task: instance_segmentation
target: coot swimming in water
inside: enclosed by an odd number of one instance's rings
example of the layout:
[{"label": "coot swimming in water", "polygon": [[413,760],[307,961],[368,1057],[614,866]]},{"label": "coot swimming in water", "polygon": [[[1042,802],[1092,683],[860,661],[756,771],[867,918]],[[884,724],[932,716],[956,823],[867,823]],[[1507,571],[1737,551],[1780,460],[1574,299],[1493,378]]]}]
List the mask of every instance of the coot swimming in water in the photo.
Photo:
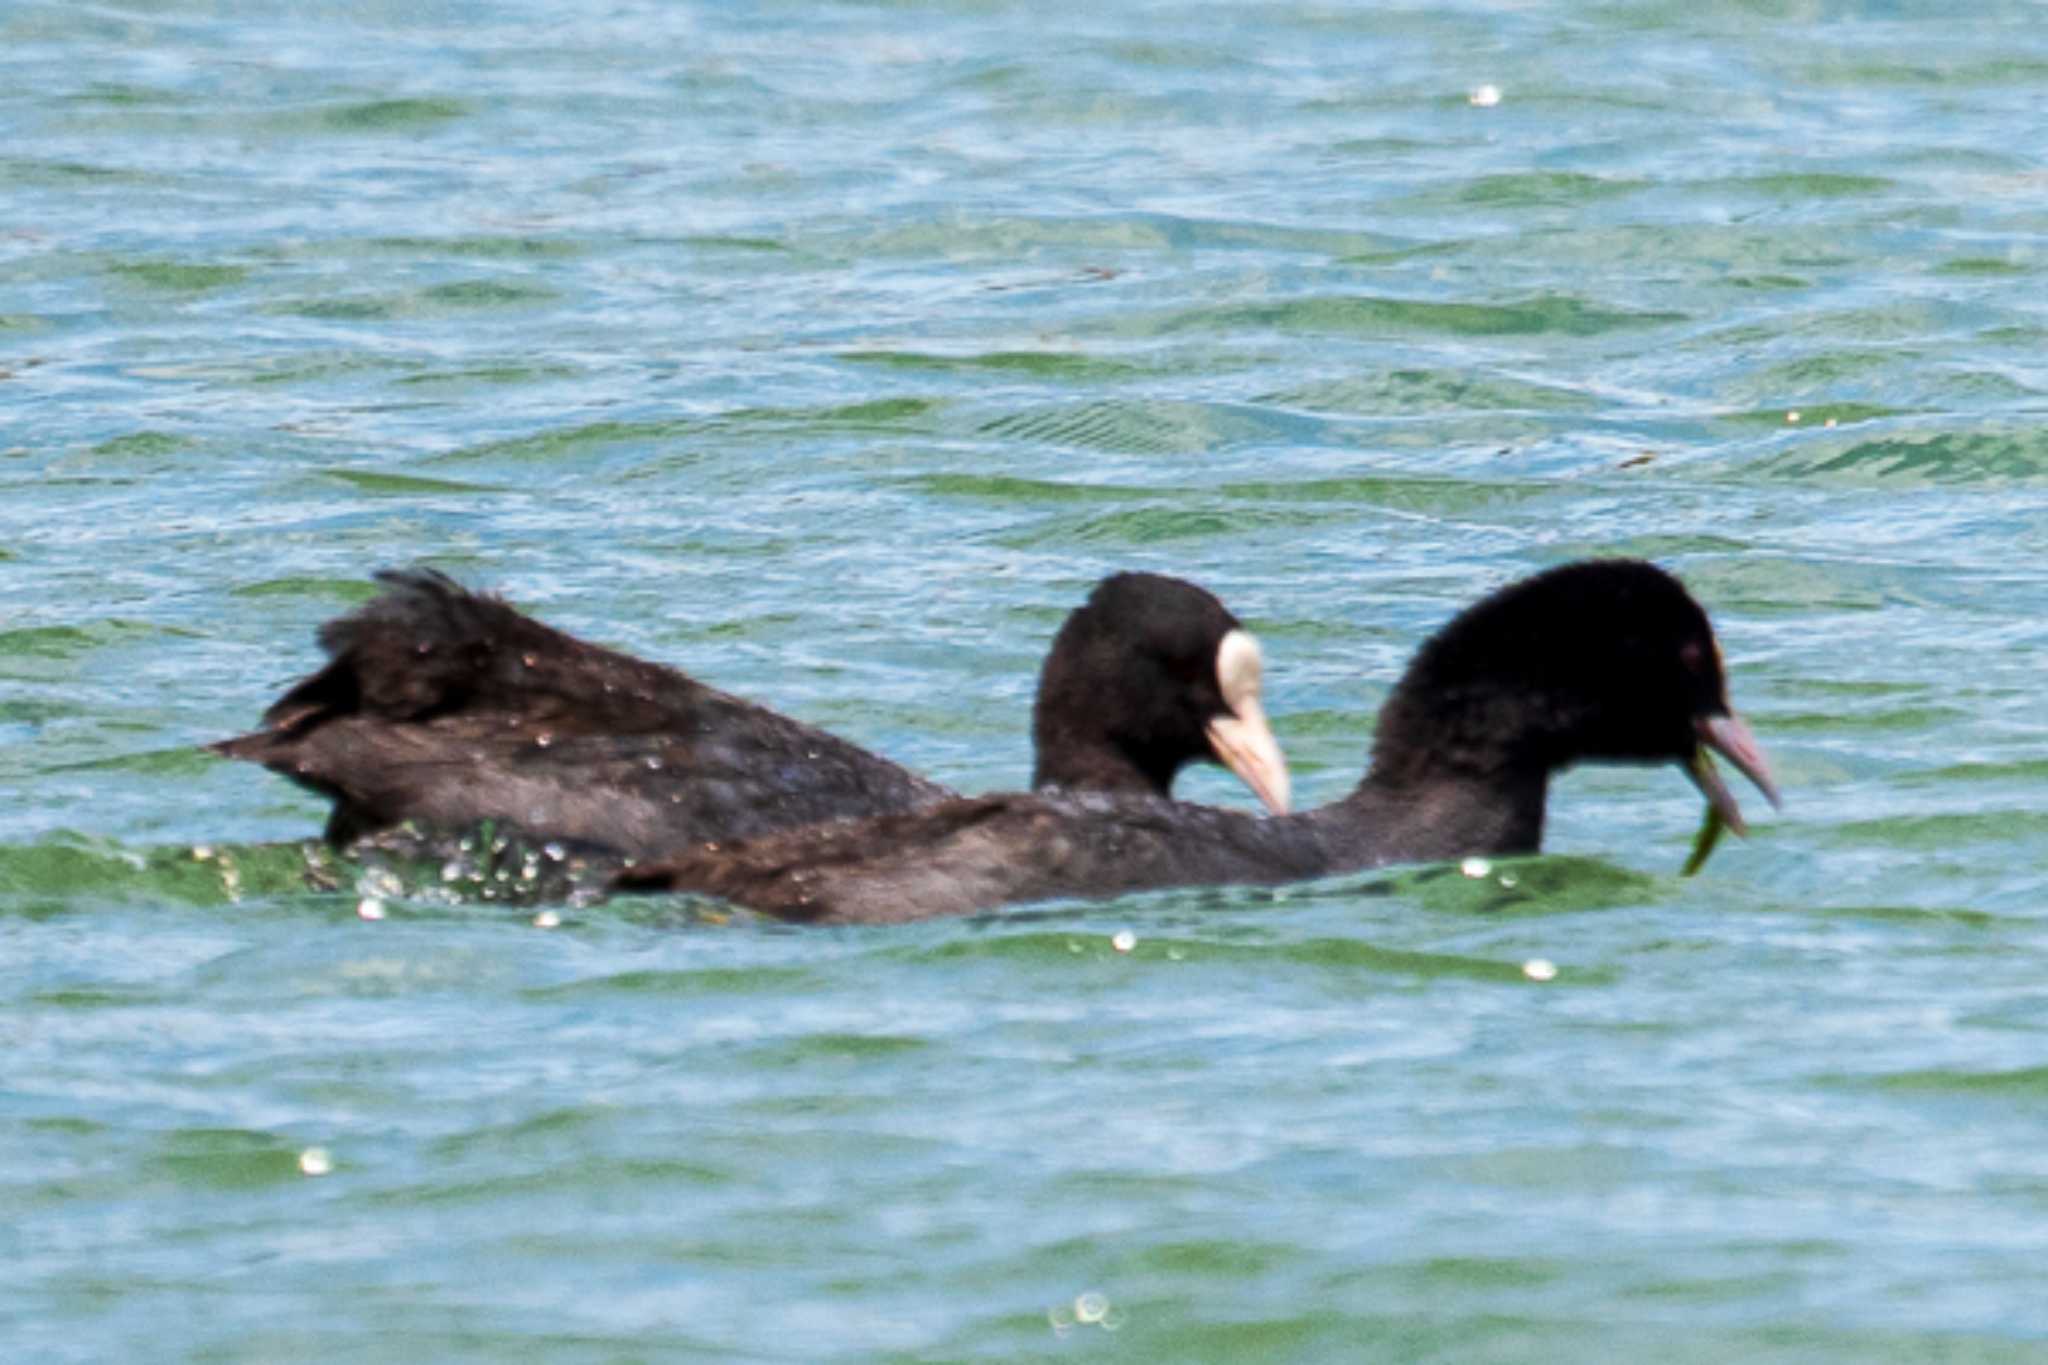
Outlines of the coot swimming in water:
[{"label": "coot swimming in water", "polygon": [[1704,752],[1722,753],[1775,804],[1778,799],[1761,748],[1728,703],[1720,652],[1706,614],[1673,577],[1646,562],[1606,560],[1568,564],[1506,587],[1466,610],[1423,645],[1380,713],[1371,766],[1352,794],[1310,812],[1264,820],[1150,796],[1022,795],[955,800],[911,814],[790,833],[629,869],[614,884],[621,889],[701,891],[792,920],[818,922],[906,921],[1055,897],[1094,897],[1175,885],[1282,882],[1391,863],[1535,852],[1540,846],[1549,776],[1580,761],[1684,765],[1720,819],[1741,832],[1741,811]]},{"label": "coot swimming in water", "polygon": [[[906,811],[948,800],[954,793],[858,746],[668,668],[581,641],[427,568],[379,573],[386,592],[318,632],[331,661],[268,709],[263,730],[213,745],[217,753],[262,764],[334,800],[325,837],[342,845],[405,823],[458,832],[489,820],[534,840],[568,840],[587,852],[637,856],[834,820]],[[1214,595],[1174,577],[1126,573],[1104,580],[1057,633],[1033,711],[1039,787],[1165,794],[1179,769],[1198,758],[1226,763],[1275,811],[1287,808],[1287,769],[1260,708],[1259,647]]]}]

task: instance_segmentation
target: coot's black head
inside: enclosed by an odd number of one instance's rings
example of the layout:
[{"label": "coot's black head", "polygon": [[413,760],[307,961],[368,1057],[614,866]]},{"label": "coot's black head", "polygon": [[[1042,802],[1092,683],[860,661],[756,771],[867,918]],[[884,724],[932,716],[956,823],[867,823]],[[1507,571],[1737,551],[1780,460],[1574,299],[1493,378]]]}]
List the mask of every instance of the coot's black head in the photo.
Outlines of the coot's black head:
[{"label": "coot's black head", "polygon": [[1195,760],[1224,763],[1276,814],[1287,810],[1290,778],[1261,706],[1262,658],[1256,641],[1214,595],[1182,580],[1153,574],[1123,573],[1104,579],[1059,630],[1041,675],[1034,711],[1035,787],[1145,791],[1165,796],[1180,768]]},{"label": "coot's black head", "polygon": [[1443,764],[1474,774],[1546,774],[1581,761],[1676,763],[1684,766],[1732,828],[1742,829],[1740,811],[1701,750],[1721,752],[1775,804],[1777,797],[1764,756],[1748,728],[1730,707],[1721,653],[1705,612],[1674,577],[1640,560],[1596,560],[1565,565],[1503,588],[1458,615],[1421,649],[1381,716],[1374,775],[1419,779]]}]

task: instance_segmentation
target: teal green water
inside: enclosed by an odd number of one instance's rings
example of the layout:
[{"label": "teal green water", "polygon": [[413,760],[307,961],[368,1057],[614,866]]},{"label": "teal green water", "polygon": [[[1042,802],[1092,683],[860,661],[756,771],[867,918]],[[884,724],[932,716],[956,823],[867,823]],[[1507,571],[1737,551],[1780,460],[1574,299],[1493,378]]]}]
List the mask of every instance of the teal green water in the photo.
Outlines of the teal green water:
[{"label": "teal green water", "polygon": [[[1496,4],[748,5],[14,0],[0,17],[0,1341],[16,1360],[815,1360],[2008,1361],[2048,1359],[2048,744],[2041,662],[2048,639],[2048,25],[2037,3]],[[1377,704],[1415,642],[1459,605],[1518,574],[1600,552],[1655,556],[1713,608],[1742,706],[1778,762],[1788,807],[1679,881],[1699,802],[1675,771],[1585,771],[1556,792],[1548,858],[1486,870],[1424,869],[1274,892],[1186,892],[895,929],[795,933],[676,899],[534,911],[418,887],[366,922],[352,871],[309,890],[300,851],[320,804],[194,746],[248,726],[378,566],[426,559],[591,637],[667,659],[975,790],[1022,783],[1032,671],[1059,616],[1111,568],[1182,572],[1222,594],[1267,643],[1270,707],[1308,804],[1356,778]],[[1213,774],[1192,795],[1246,802]]]}]

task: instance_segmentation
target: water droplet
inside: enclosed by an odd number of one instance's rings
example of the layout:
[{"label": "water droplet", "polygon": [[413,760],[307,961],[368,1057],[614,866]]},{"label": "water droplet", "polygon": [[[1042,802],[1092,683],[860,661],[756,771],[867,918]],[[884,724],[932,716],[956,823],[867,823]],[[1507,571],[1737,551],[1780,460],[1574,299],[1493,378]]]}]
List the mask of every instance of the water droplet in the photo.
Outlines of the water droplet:
[{"label": "water droplet", "polygon": [[366,897],[359,901],[357,912],[360,919],[367,921],[380,921],[386,918],[387,912],[383,902],[373,897]]},{"label": "water droplet", "polygon": [[551,929],[559,927],[562,921],[559,914],[552,910],[543,910],[535,915],[533,922],[536,928]]},{"label": "water droplet", "polygon": [[1797,424],[1801,421],[1802,417],[1801,413],[1797,410],[1789,410],[1785,415],[1785,419],[1788,424]]},{"label": "water droplet", "polygon": [[1533,958],[1524,963],[1522,967],[1523,974],[1531,981],[1546,982],[1554,980],[1559,970],[1554,963],[1545,958]]},{"label": "water droplet", "polygon": [[202,845],[197,845],[192,848],[191,855],[195,861],[210,861],[214,856],[214,851],[210,846]]},{"label": "water droplet", "polygon": [[1486,83],[1478,86],[1471,90],[1468,96],[1468,101],[1473,107],[1488,108],[1495,107],[1501,102],[1502,94],[1501,88],[1494,84]]},{"label": "water droplet", "polygon": [[1467,857],[1460,865],[1460,870],[1465,877],[1476,879],[1483,878],[1489,875],[1491,871],[1491,864],[1487,859],[1479,857]]},{"label": "water droplet", "polygon": [[1074,1316],[1076,1321],[1085,1324],[1099,1324],[1109,1313],[1109,1301],[1106,1295],[1096,1291],[1088,1291],[1077,1296],[1074,1302]]},{"label": "water droplet", "polygon": [[1129,928],[1117,932],[1112,938],[1111,943],[1114,950],[1120,953],[1130,953],[1135,948],[1137,940],[1135,935]]},{"label": "water droplet", "polygon": [[330,1152],[322,1147],[314,1146],[306,1149],[299,1154],[298,1165],[303,1174],[310,1176],[323,1176],[333,1171],[333,1164]]}]

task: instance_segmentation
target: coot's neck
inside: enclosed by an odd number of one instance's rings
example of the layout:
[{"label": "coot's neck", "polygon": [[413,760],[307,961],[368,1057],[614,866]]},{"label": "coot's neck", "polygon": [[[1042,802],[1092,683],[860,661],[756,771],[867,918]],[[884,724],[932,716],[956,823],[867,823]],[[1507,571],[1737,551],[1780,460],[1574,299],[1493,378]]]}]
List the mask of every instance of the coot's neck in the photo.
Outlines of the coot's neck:
[{"label": "coot's neck", "polygon": [[1148,766],[1143,758],[1098,745],[1048,743],[1042,735],[1031,785],[1036,791],[1052,788],[1073,791],[1097,791],[1165,796],[1170,790],[1176,765],[1164,762]]},{"label": "coot's neck", "polygon": [[1482,773],[1444,768],[1398,778],[1374,768],[1351,794],[1312,813],[1332,858],[1331,871],[1345,871],[1389,863],[1438,861],[1472,855],[1497,856],[1537,852],[1542,841],[1548,777],[1547,770],[1504,770]]},{"label": "coot's neck", "polygon": [[1379,711],[1371,766],[1352,795],[1316,813],[1333,858],[1347,868],[1399,861],[1432,861],[1464,856],[1530,853],[1540,849],[1549,774],[1558,765],[1556,747],[1544,738],[1556,709],[1467,667],[1442,666],[1443,636],[1426,646]]}]

